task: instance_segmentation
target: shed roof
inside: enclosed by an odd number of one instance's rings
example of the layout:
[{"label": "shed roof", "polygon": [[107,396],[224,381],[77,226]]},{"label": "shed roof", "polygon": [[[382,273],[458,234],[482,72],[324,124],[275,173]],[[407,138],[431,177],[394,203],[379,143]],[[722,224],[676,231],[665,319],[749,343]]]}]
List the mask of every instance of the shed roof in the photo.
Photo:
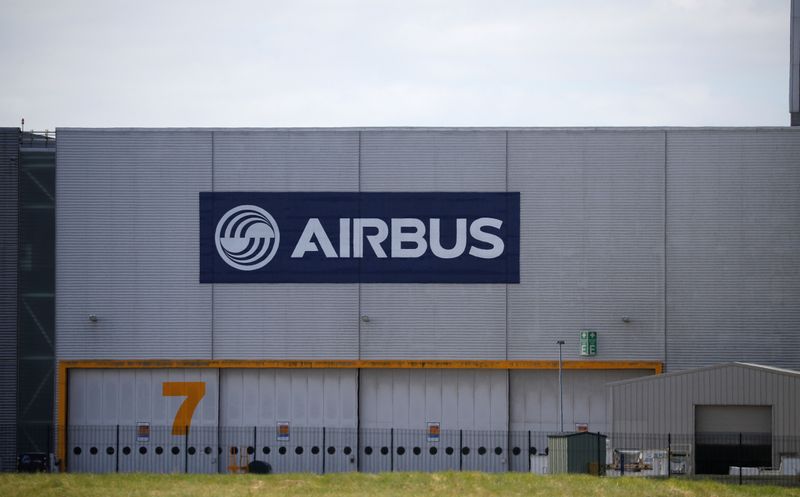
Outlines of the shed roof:
[{"label": "shed roof", "polygon": [[659,381],[663,379],[684,375],[690,375],[711,370],[731,368],[737,368],[753,370],[792,377],[796,379],[800,379],[800,371],[781,368],[751,363],[739,362],[727,362],[699,368],[685,370],[657,375],[648,376],[609,383],[608,386],[613,386],[633,383]]}]

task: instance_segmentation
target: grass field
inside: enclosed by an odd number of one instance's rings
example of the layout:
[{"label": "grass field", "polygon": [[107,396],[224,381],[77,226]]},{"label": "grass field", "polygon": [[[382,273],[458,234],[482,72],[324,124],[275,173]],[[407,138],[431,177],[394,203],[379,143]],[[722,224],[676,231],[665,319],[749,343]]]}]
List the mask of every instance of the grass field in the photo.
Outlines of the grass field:
[{"label": "grass field", "polygon": [[449,497],[484,496],[517,496],[568,497],[572,496],[635,497],[800,496],[800,488],[787,488],[747,485],[741,486],[705,481],[673,479],[667,480],[652,480],[640,478],[599,478],[588,476],[541,476],[526,474],[444,473],[388,473],[375,475],[369,474],[350,473],[319,476],[306,474],[274,475],[114,475],[60,474],[44,475],[0,474],[0,497],[32,496],[41,497],[69,497],[73,496],[102,497],[176,496],[195,497],[292,496],[305,497],[328,496],[391,496],[406,497],[437,496]]}]

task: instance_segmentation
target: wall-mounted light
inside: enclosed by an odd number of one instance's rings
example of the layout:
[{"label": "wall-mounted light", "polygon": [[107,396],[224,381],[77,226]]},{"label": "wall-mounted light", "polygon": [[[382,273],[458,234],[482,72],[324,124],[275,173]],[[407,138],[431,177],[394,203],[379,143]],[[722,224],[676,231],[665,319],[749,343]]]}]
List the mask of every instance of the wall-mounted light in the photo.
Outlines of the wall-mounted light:
[{"label": "wall-mounted light", "polygon": [[96,315],[94,314],[89,314],[88,316],[88,320],[93,323],[98,321],[98,319]]},{"label": "wall-mounted light", "polygon": [[366,323],[369,322],[370,322],[370,317],[367,315],[362,315],[361,317],[361,321]]},{"label": "wall-mounted light", "polygon": [[622,318],[621,318],[623,323],[630,323],[631,319],[629,316],[622,316]]}]

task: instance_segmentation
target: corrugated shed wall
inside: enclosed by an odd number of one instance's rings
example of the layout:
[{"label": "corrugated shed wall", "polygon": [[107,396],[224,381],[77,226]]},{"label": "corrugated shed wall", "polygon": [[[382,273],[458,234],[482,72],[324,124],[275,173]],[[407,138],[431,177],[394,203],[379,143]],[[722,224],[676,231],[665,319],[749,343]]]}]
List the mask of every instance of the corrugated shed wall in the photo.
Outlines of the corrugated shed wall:
[{"label": "corrugated shed wall", "polygon": [[788,374],[740,365],[723,365],[704,369],[654,377],[610,385],[613,432],[623,432],[653,434],[694,434],[694,405],[772,405],[772,429],[775,436],[796,436],[800,431],[800,374]]},{"label": "corrugated shed wall", "polygon": [[16,466],[17,372],[17,315],[18,251],[18,188],[19,136],[20,132],[18,128],[0,128],[0,471],[10,470]]},{"label": "corrugated shed wall", "polygon": [[667,310],[668,314],[667,357],[668,371],[731,361],[742,361],[800,369],[800,201],[800,135],[787,129],[764,131],[672,131],[668,135],[667,185]]}]

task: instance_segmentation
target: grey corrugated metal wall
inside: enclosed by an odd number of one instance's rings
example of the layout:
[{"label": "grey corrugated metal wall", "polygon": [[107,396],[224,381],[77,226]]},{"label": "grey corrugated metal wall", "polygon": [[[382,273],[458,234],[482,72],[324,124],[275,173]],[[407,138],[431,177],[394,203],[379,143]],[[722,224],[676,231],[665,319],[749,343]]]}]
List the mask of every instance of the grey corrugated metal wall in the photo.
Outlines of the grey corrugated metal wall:
[{"label": "grey corrugated metal wall", "polygon": [[[58,157],[57,321],[59,358],[366,358],[552,359],[557,356],[556,338],[567,338],[564,359],[578,359],[578,330],[589,327],[599,332],[599,359],[666,360],[668,371],[736,359],[799,368],[800,318],[800,196],[800,134],[789,128],[721,129],[432,129],[102,130],[60,129]],[[521,191],[522,195],[521,283],[517,285],[202,285],[198,283],[197,192],[210,190],[307,191],[453,190]],[[86,317],[97,313],[96,324]]]},{"label": "grey corrugated metal wall", "polygon": [[[57,154],[56,251],[56,321],[58,358],[209,358],[211,353],[211,286],[198,284],[199,260],[198,192],[211,189],[211,141],[209,132],[162,131],[158,132],[94,131],[65,130],[63,148],[59,139]],[[90,313],[97,316],[96,323],[87,319]]]},{"label": "grey corrugated metal wall", "polygon": [[[558,358],[557,339],[570,339],[564,353],[568,359],[577,359],[577,330],[589,328],[599,331],[598,356],[607,359],[663,359],[664,335],[663,299],[664,139],[664,131],[580,130],[514,131],[509,133],[509,190],[521,192],[521,283],[509,286],[509,354],[511,359]],[[630,316],[631,322],[624,323],[621,316]]]},{"label": "grey corrugated metal wall", "polygon": [[800,367],[800,248],[800,136],[789,128],[783,130],[707,130],[675,131],[668,133],[667,160],[667,362],[669,371],[730,361],[743,361],[790,368]]},{"label": "grey corrugated metal wall", "polygon": [[[370,321],[361,325],[361,354],[364,359],[415,358],[484,359],[506,359],[506,284],[483,285],[409,284],[402,285],[362,284],[361,289],[361,313],[370,317]],[[360,191],[506,191],[506,134],[502,131],[425,131],[415,130],[393,131],[376,130],[362,133]]]},{"label": "grey corrugated metal wall", "polygon": [[751,405],[772,406],[772,428],[774,436],[796,436],[800,431],[800,373],[788,372],[739,364],[725,364],[716,366],[614,383],[609,385],[613,432],[653,434],[694,434],[694,405]]},{"label": "grey corrugated metal wall", "polygon": [[[313,285],[291,284],[269,285],[235,284],[214,284],[213,289],[213,357],[218,358],[330,358],[345,359],[358,358],[358,284],[319,284]],[[359,178],[359,133],[344,131],[228,131],[213,131],[213,183],[204,191],[347,191],[357,191]],[[197,225],[196,206],[191,220]]]},{"label": "grey corrugated metal wall", "polygon": [[6,471],[16,466],[17,372],[17,333],[18,231],[18,174],[20,129],[16,128],[0,128],[0,471]]}]

